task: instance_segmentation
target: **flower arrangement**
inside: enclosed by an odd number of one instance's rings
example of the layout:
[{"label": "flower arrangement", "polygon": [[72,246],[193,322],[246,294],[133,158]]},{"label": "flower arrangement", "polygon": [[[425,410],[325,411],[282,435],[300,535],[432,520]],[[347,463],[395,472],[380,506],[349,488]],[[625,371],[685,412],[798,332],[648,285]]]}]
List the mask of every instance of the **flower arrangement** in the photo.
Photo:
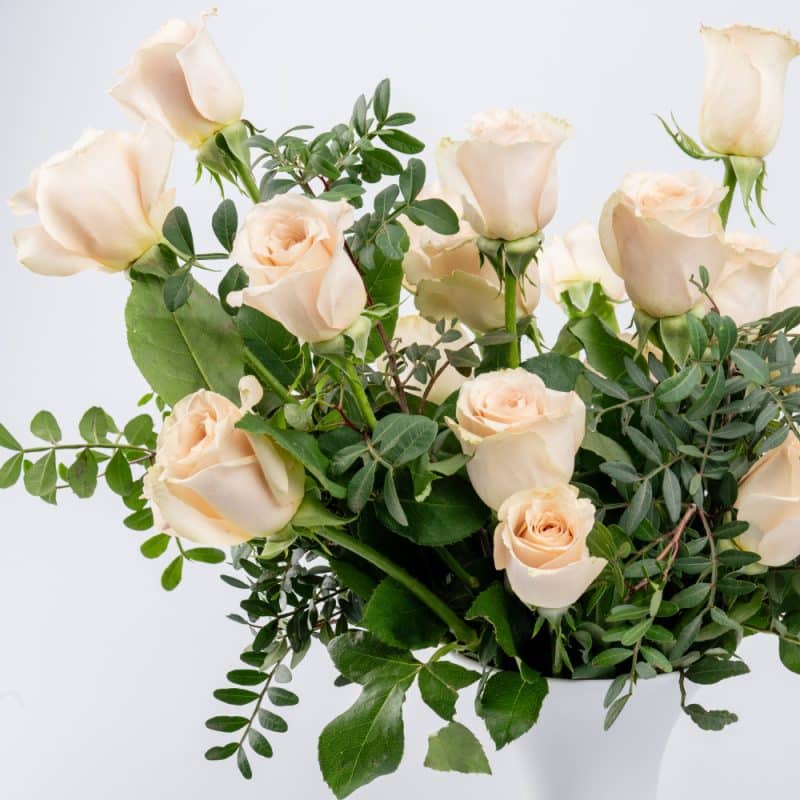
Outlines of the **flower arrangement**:
[{"label": "flower arrangement", "polygon": [[[226,563],[222,579],[243,593],[235,620],[251,638],[216,699],[237,710],[206,722],[225,737],[205,754],[211,761],[235,757],[241,774],[252,777],[251,753],[269,758],[275,737],[288,729],[280,709],[299,700],[286,686],[315,642],[325,646],[344,683],[359,683],[362,694],[319,737],[319,765],[337,798],[398,767],[403,751],[402,702],[413,684],[444,723],[430,738],[426,765],[436,770],[491,771],[480,742],[455,716],[457,698],[468,688],[498,749],[534,726],[552,678],[612,679],[605,701],[610,728],[642,682],[674,674],[677,702],[701,728],[716,731],[737,720],[734,713],[687,702],[686,681],[707,684],[748,672],[737,651],[743,636],[774,634],[784,666],[800,675],[800,334],[800,256],[771,251],[763,238],[725,231],[736,189],[751,219],[762,206],[766,162],[780,130],[785,73],[800,44],[779,33],[741,26],[702,30],[708,61],[698,144],[673,121],[663,126],[687,157],[722,164],[722,183],[704,172],[630,174],[611,195],[596,226],[584,222],[562,236],[544,235],[557,206],[556,160],[571,126],[546,114],[496,111],[476,116],[464,141],[444,140],[437,153],[439,185],[427,182],[421,142],[406,131],[414,115],[392,110],[389,81],[357,100],[348,121],[317,133],[302,125],[273,137],[242,117],[243,93],[207,33],[204,22],[171,21],[141,47],[110,94],[143,122],[139,134],[91,131],[36,170],[12,207],[40,220],[14,235],[19,261],[38,274],[64,277],[85,270],[124,272],[131,286],[125,317],[131,355],[152,390],[139,403],[152,408],[119,426],[103,408],[90,408],[79,422],[81,442],[67,444],[52,412],[36,413],[30,432],[44,444],[25,447],[0,424],[0,446],[12,452],[0,469],[0,488],[17,483],[50,504],[62,489],[90,498],[102,478],[126,505],[125,526],[147,533],[140,552],[164,563],[162,586],[174,590],[188,565]],[[196,151],[198,176],[209,175],[224,195],[210,222],[219,250],[197,253],[192,224],[166,185],[175,138]],[[554,343],[545,344],[534,315],[543,293],[567,318]],[[194,275],[219,261],[229,264],[213,295]],[[411,294],[419,314],[400,316],[404,291]]]}]

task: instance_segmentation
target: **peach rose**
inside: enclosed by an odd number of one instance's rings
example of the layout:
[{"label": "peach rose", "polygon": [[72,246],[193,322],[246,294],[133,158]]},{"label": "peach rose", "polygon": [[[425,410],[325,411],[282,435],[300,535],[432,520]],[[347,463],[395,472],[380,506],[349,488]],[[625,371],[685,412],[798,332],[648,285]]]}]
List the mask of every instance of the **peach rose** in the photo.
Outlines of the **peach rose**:
[{"label": "peach rose", "polygon": [[302,465],[266,437],[252,435],[234,426],[261,399],[262,389],[253,377],[245,376],[240,383],[242,408],[219,394],[202,390],[187,396],[175,406],[159,434],[155,462],[145,477],[144,492],[152,505],[157,524],[169,533],[206,545],[230,546],[255,538],[270,537],[288,525],[301,503],[304,493],[304,471]]},{"label": "peach rose", "polygon": [[727,233],[725,239],[727,250],[727,259],[721,276],[713,291],[712,296],[721,313],[731,317],[739,325],[752,322],[773,313],[780,277],[777,268],[782,253],[769,250],[767,241],[762,237],[747,233]]},{"label": "peach rose", "polygon": [[723,269],[726,253],[718,207],[727,190],[700,174],[689,172],[675,175],[659,173],[632,173],[625,177],[619,190],[610,197],[603,210],[599,227],[602,248],[612,268],[623,280],[632,304],[653,317],[667,317],[687,313],[701,301],[701,294],[689,279],[699,280],[699,267],[707,268],[713,286]]},{"label": "peach rose", "polygon": [[620,277],[612,270],[603,252],[596,226],[584,221],[570,230],[563,236],[554,236],[549,239],[538,258],[543,284],[548,295],[554,303],[560,303],[562,294],[573,286],[599,284],[606,296],[616,302],[622,302],[626,297],[624,284]]},{"label": "peach rose", "polygon": [[[487,259],[482,265],[477,243],[477,235],[468,222],[462,221],[459,232],[451,235],[438,234],[429,228],[408,222],[404,223],[409,236],[410,246],[403,262],[406,284],[415,295],[415,303],[420,313],[429,320],[458,319],[473,330],[481,332],[504,327],[504,299],[496,272]],[[519,318],[532,314],[538,303],[540,295],[537,266],[535,260],[528,268],[524,285],[519,287],[517,297],[517,314]],[[458,211],[460,207],[460,198],[442,193],[438,188],[431,187],[422,194],[428,197],[440,196]]]},{"label": "peach rose", "polygon": [[561,609],[573,604],[581,597],[606,566],[607,560],[589,555],[587,538],[594,525],[595,511],[590,500],[578,498],[578,489],[568,485],[559,485],[554,487],[523,490],[511,495],[501,506],[498,513],[499,520],[494,537],[494,562],[497,570],[504,570],[512,590],[525,604],[546,609]]},{"label": "peach rose", "polygon": [[33,171],[29,187],[17,193],[11,200],[12,211],[19,214],[38,213],[40,224],[17,230],[14,237],[18,260],[32,271],[43,275],[64,276],[91,269],[122,271],[161,240],[163,222],[174,201],[174,191],[164,189],[170,167],[173,144],[169,136],[157,126],[146,124],[138,135],[111,131],[86,131],[70,150],[58,154]]},{"label": "peach rose", "polygon": [[528,114],[513,109],[492,111],[476,115],[468,130],[470,138],[464,141],[444,140],[438,152],[439,173],[445,190],[462,197],[465,218],[479,235],[492,239],[516,240],[533,235],[545,227],[553,217],[557,203],[556,152],[572,131],[570,124],[544,113]]},{"label": "peach rose", "polygon": [[739,548],[759,554],[763,566],[778,567],[787,564],[800,556],[800,442],[791,432],[784,443],[761,457],[750,470],[740,484],[736,505],[739,520],[748,522],[751,528],[735,540]]},{"label": "peach rose", "polygon": [[177,18],[168,22],[140,47],[125,70],[121,79],[110,91],[111,96],[136,117],[157,122],[169,131],[172,136],[196,148],[222,128],[241,119],[244,98],[241,88],[206,31],[204,14],[199,26]]},{"label": "peach rose", "polygon": [[763,158],[774,148],[782,122],[785,78],[790,61],[800,53],[800,43],[783,33],[742,25],[734,25],[723,29],[701,27],[706,53],[706,70],[704,94],[700,117],[700,135],[704,144],[713,151],[726,154]]},{"label": "peach rose", "polygon": [[447,421],[459,440],[464,453],[473,456],[466,466],[472,486],[483,502],[495,510],[511,495],[524,489],[547,487],[568,483],[572,477],[575,456],[585,434],[585,406],[575,392],[561,392],[548,389],[540,377],[520,368],[484,373],[464,383],[459,394],[456,409],[456,421]]},{"label": "peach rose", "polygon": [[248,305],[278,321],[300,340],[313,343],[331,340],[352,325],[363,311],[367,300],[362,278],[345,250],[344,232],[352,223],[352,209],[345,201],[331,202],[285,193],[252,207],[235,239],[231,256],[247,273],[250,282],[248,288],[228,294],[227,301],[232,306]]}]

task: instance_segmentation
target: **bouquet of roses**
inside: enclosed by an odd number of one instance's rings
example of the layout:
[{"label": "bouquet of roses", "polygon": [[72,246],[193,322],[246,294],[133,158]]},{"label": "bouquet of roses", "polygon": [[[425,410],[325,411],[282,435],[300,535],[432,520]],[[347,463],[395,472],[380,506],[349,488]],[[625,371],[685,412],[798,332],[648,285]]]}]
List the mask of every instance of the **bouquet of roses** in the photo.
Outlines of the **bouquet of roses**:
[{"label": "bouquet of roses", "polygon": [[[139,403],[150,408],[121,426],[97,406],[80,419],[81,442],[65,443],[54,415],[41,410],[30,425],[42,445],[26,446],[0,425],[0,445],[12,453],[0,470],[0,487],[16,483],[51,504],[62,489],[90,498],[101,479],[125,502],[127,528],[151,532],[140,546],[146,559],[166,558],[161,582],[172,591],[189,565],[226,563],[222,580],[241,591],[240,611],[230,617],[251,635],[217,700],[242,711],[213,717],[206,726],[227,736],[206,758],[235,758],[244,777],[252,776],[249,751],[269,758],[275,736],[288,728],[279,708],[299,701],[285,686],[315,641],[326,647],[344,682],[362,686],[357,702],[322,730],[318,755],[324,778],[338,798],[397,767],[403,752],[402,702],[413,683],[445,725],[431,736],[426,765],[438,770],[490,771],[478,738],[454,717],[459,693],[472,686],[477,711],[499,749],[534,726],[552,678],[613,678],[605,700],[610,727],[642,681],[675,672],[676,700],[700,727],[717,730],[736,720],[735,714],[687,703],[685,681],[706,684],[748,672],[736,652],[743,637],[760,632],[778,636],[783,664],[800,674],[800,373],[800,258],[770,251],[762,239],[724,230],[737,187],[748,213],[762,207],[765,161],[779,133],[785,72],[800,45],[782,34],[743,27],[703,31],[708,56],[699,144],[674,123],[663,125],[688,157],[723,165],[722,184],[703,172],[629,174],[605,204],[598,227],[583,223],[562,237],[543,235],[556,210],[556,156],[572,128],[549,115],[496,110],[476,117],[465,140],[445,140],[436,151],[440,186],[427,182],[421,142],[406,131],[414,115],[391,110],[389,81],[357,100],[348,120],[320,133],[299,125],[275,137],[242,118],[243,94],[202,25],[173,21],[144,43],[111,94],[144,123],[138,134],[93,131],[37,169],[12,206],[40,219],[14,236],[19,260],[33,272],[60,277],[91,269],[124,273],[131,286],[125,317],[131,356],[152,389]],[[174,138],[196,149],[198,172],[245,201],[223,198],[209,222],[220,248],[198,253],[190,220],[166,187]],[[545,345],[534,315],[543,285],[567,317],[555,343]],[[229,265],[212,293],[195,276],[220,262]],[[404,291],[412,295],[419,315],[399,316]]]}]

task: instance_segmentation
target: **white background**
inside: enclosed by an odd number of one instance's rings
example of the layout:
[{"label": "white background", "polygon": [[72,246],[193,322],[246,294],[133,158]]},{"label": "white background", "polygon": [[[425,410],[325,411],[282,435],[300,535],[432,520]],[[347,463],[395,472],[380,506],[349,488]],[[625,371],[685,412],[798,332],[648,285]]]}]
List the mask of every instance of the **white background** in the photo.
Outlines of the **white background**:
[{"label": "white background", "polygon": [[[296,676],[302,705],[289,711],[290,733],[272,736],[277,755],[269,764],[254,756],[255,780],[240,780],[233,763],[209,764],[201,753],[220,738],[202,727],[207,716],[226,711],[210,697],[246,642],[243,630],[223,618],[239,601],[208,566],[190,569],[180,590],[168,595],[159,588],[159,567],[137,554],[142,537],[122,527],[123,507],[104,490],[89,504],[64,497],[58,510],[26,496],[20,486],[0,496],[0,791],[3,800],[139,800],[279,797],[283,800],[328,797],[316,764],[316,738],[323,724],[350,703],[353,692],[332,687],[333,672],[323,651],[308,659]],[[577,134],[560,152],[561,202],[551,230],[559,232],[584,218],[596,219],[602,203],[628,169],[684,169],[687,165],[651,114],[674,112],[687,130],[696,131],[704,64],[698,26],[739,21],[800,31],[800,7],[788,0],[749,2],[476,2],[223,2],[211,32],[245,88],[247,116],[274,133],[301,121],[327,126],[347,118],[353,99],[388,74],[393,79],[393,108],[417,113],[416,134],[432,144],[443,134],[459,135],[472,113],[494,105],[549,111],[573,121]],[[204,4],[161,0],[42,2],[2,2],[0,197],[25,185],[30,168],[75,140],[83,128],[129,125],[105,91],[138,43],[170,16],[197,17]],[[10,238],[16,221],[6,212],[0,214],[3,289],[0,293],[0,419],[22,440],[33,412],[53,409],[70,437],[83,410],[99,403],[123,421],[146,388],[127,354],[123,325],[126,278],[93,274],[63,280],[37,277],[16,265]],[[775,641],[764,638],[741,648],[754,673],[699,693],[700,703],[737,710],[742,722],[720,734],[704,734],[682,719],[670,745],[661,796],[698,799],[786,796],[796,785],[797,720],[800,713],[800,679],[778,665]],[[496,759],[493,779],[444,776],[421,768],[427,736],[438,723],[414,696],[407,705],[407,756],[399,773],[359,793],[362,798],[432,797],[455,790],[465,800],[492,794],[525,797],[523,777],[512,753]],[[796,188],[800,172],[800,63],[790,69],[784,130],[770,161],[768,209],[776,224],[765,231],[775,248],[798,248]],[[173,172],[179,202],[189,209],[197,232],[206,231],[216,197],[208,184],[193,188],[191,155],[179,146]],[[547,331],[557,329],[558,313],[550,307],[541,313]]]}]

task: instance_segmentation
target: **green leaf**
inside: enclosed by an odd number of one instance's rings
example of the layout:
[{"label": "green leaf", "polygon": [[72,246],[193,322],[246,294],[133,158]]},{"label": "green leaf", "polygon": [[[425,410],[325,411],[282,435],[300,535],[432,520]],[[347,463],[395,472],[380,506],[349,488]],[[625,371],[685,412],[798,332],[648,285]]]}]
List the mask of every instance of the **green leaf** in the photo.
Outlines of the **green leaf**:
[{"label": "green leaf", "polygon": [[627,533],[631,534],[638,528],[639,524],[643,521],[651,507],[653,498],[652,486],[649,480],[644,480],[634,494],[620,520],[620,525],[624,528]]},{"label": "green leaf", "polygon": [[112,457],[106,466],[105,475],[106,481],[110,489],[117,494],[124,497],[130,494],[133,490],[133,480],[130,465],[121,450],[117,450]]},{"label": "green leaf", "polygon": [[288,728],[288,724],[282,717],[266,709],[259,709],[258,717],[259,723],[264,729],[279,733],[287,732]]},{"label": "green leaf", "polygon": [[585,368],[578,359],[550,352],[527,359],[520,366],[527,371],[537,375],[542,379],[548,388],[558,391],[566,392],[574,390],[578,377],[585,373]]},{"label": "green leaf", "polygon": [[532,681],[524,680],[518,672],[503,671],[495,674],[488,680],[478,702],[478,712],[485,722],[489,733],[499,750],[528,731],[537,721],[542,704],[548,692],[547,681],[542,677]]},{"label": "green leaf", "polygon": [[143,414],[135,417],[126,424],[123,431],[125,438],[130,444],[138,446],[145,446],[151,442],[153,435],[153,420],[149,414]]},{"label": "green leaf", "polygon": [[447,235],[457,234],[460,226],[458,217],[451,207],[443,200],[435,198],[417,200],[410,205],[405,212],[411,221],[418,225],[425,226],[440,234]]},{"label": "green leaf", "polygon": [[408,526],[400,526],[387,514],[378,509],[381,520],[387,527],[420,545],[441,546],[457,542],[480,529],[487,520],[489,512],[479,500],[467,483],[456,476],[435,481],[424,503],[417,503],[414,499],[412,482],[407,479],[400,488],[399,497],[408,521]]},{"label": "green leaf", "polygon": [[740,661],[723,659],[712,656],[704,656],[687,670],[686,677],[694,683],[705,685],[713,684],[725,679],[749,673],[749,669],[746,664]]},{"label": "green leaf", "polygon": [[580,341],[586,352],[588,364],[609,379],[616,380],[625,374],[625,357],[635,361],[636,351],[632,346],[621,340],[617,336],[608,326],[595,317],[587,317],[570,322],[566,327],[570,333]]},{"label": "green leaf", "polygon": [[779,646],[779,652],[780,660],[786,668],[795,673],[800,674],[800,645],[796,644],[785,639],[780,639]]},{"label": "green leaf", "polygon": [[170,536],[164,533],[159,533],[145,541],[140,547],[140,552],[145,558],[152,559],[160,557],[167,549],[171,540]]},{"label": "green leaf", "polygon": [[524,641],[524,633],[519,622],[523,618],[519,613],[519,607],[516,601],[505,590],[503,584],[498,581],[492,584],[477,596],[464,616],[468,620],[482,618],[488,620],[494,629],[497,643],[507,655],[514,657],[518,655],[518,642]]},{"label": "green leaf", "polygon": [[[382,324],[389,339],[393,336],[399,311],[395,307],[399,302],[403,276],[401,262],[386,259],[378,250],[375,257],[375,266],[364,274],[364,281],[365,287],[374,304],[381,304],[394,310],[382,317]],[[373,330],[369,337],[368,350],[375,358],[383,352],[383,343],[377,331]]]},{"label": "green leaf", "polygon": [[240,772],[243,777],[248,780],[252,778],[252,769],[244,749],[241,745],[237,753],[237,765]]},{"label": "green leaf", "polygon": [[679,403],[688,397],[699,384],[703,374],[700,365],[693,364],[689,367],[681,370],[658,385],[655,391],[656,398],[664,405]]},{"label": "green leaf", "polygon": [[11,434],[6,427],[0,424],[0,447],[12,450],[22,450],[23,448],[15,438]]},{"label": "green leaf", "polygon": [[227,252],[231,251],[236,234],[238,225],[238,216],[236,207],[232,199],[226,198],[220,204],[215,211],[212,217],[212,228],[216,237],[222,246]]},{"label": "green leaf", "polygon": [[239,688],[225,688],[213,691],[213,696],[219,701],[227,704],[240,706],[247,705],[259,699],[259,694],[253,691]]},{"label": "green leaf", "polygon": [[393,579],[387,577],[376,588],[364,610],[362,624],[376,636],[387,644],[401,648],[418,649],[437,644],[445,631],[445,626],[438,618],[430,614],[428,608]]},{"label": "green leaf", "polygon": [[425,164],[422,160],[415,158],[411,158],[399,179],[399,187],[404,199],[409,203],[414,201],[424,186],[426,174]]},{"label": "green leaf", "polygon": [[174,312],[185,305],[193,291],[195,284],[194,279],[189,270],[185,270],[173,275],[169,276],[165,281],[163,285],[163,298],[165,306],[169,312]]},{"label": "green leaf", "polygon": [[363,685],[379,680],[391,680],[410,685],[422,665],[407,651],[388,646],[372,634],[362,631],[351,631],[334,638],[328,646],[328,652],[334,664],[341,674],[350,680]]},{"label": "green leaf", "polygon": [[200,547],[188,549],[183,553],[186,559],[196,562],[211,564],[219,564],[225,562],[225,553],[217,548],[207,547]]},{"label": "green leaf", "polygon": [[608,709],[604,722],[604,730],[607,731],[611,728],[624,709],[632,695],[628,693],[613,702]]},{"label": "green leaf", "polygon": [[451,721],[455,714],[459,691],[480,679],[480,673],[466,669],[456,664],[449,662],[438,661],[425,664],[418,677],[419,688],[423,701],[436,713],[445,720]]},{"label": "green leaf", "polygon": [[236,426],[252,434],[259,434],[267,436],[303,464],[306,470],[334,497],[341,498],[345,496],[346,492],[345,488],[329,479],[326,474],[329,466],[329,460],[320,449],[317,439],[312,435],[302,431],[281,429],[270,422],[253,415],[247,415]]},{"label": "green leaf", "polygon": [[95,406],[86,411],[80,421],[79,426],[79,431],[84,440],[89,443],[103,443],[107,441],[109,431],[117,430],[111,418],[102,408]]},{"label": "green leaf", "polygon": [[243,373],[243,359],[242,342],[231,320],[217,301],[198,283],[186,304],[173,314],[165,308],[161,294],[161,282],[153,278],[143,278],[134,282],[126,309],[128,341],[134,360],[147,381],[158,395],[171,405],[198,389],[211,389],[239,403],[238,383]]},{"label": "green leaf", "polygon": [[696,607],[705,601],[709,594],[711,587],[709,583],[697,583],[687,587],[679,592],[670,599],[681,609],[687,609]]},{"label": "green leaf", "polygon": [[237,313],[235,322],[245,344],[282,385],[289,386],[296,381],[304,366],[301,348],[297,338],[286,330],[279,322],[271,319],[257,310],[244,306]]},{"label": "green leaf", "polygon": [[387,510],[397,524],[404,526],[408,526],[408,520],[399,498],[393,472],[390,468],[385,474],[382,497]]},{"label": "green leaf", "polygon": [[271,758],[273,754],[273,751],[271,746],[267,739],[258,731],[252,728],[248,733],[248,742],[253,751],[259,755],[266,758]]},{"label": "green leaf", "polygon": [[61,430],[55,418],[50,411],[42,411],[37,413],[31,422],[30,430],[36,437],[49,442],[56,445],[61,440],[62,436]]},{"label": "green leaf", "polygon": [[324,779],[337,798],[343,798],[380,776],[394,772],[400,764],[404,746],[402,707],[407,686],[387,680],[380,680],[366,686],[357,700],[350,708],[327,725],[320,735],[318,749],[319,763]]},{"label": "green leaf", "polygon": [[687,319],[688,314],[659,319],[659,330],[663,344],[667,352],[677,365],[683,367],[689,354],[691,344],[690,335]]},{"label": "green leaf", "polygon": [[[218,284],[217,293],[223,308],[228,315],[237,315],[241,312],[241,308],[236,308],[230,306],[227,302],[227,297],[231,292],[240,290],[246,288],[249,284],[249,278],[247,274],[240,265],[235,264],[228,270]],[[242,308],[248,308],[247,306],[243,306]]]},{"label": "green leaf", "polygon": [[703,419],[712,413],[717,407],[725,395],[725,384],[726,382],[725,373],[722,367],[718,367],[715,371],[699,396],[690,407],[687,412],[687,417],[691,419]]},{"label": "green leaf", "polygon": [[164,223],[162,231],[165,239],[183,255],[188,256],[194,255],[194,243],[191,228],[187,214],[182,207],[176,206],[168,213]]},{"label": "green leaf", "polygon": [[0,467],[0,489],[9,488],[18,481],[21,474],[24,458],[24,453],[16,453]]},{"label": "green leaf", "polygon": [[232,756],[239,748],[238,742],[232,742],[225,745],[213,747],[206,751],[205,756],[206,760],[215,761],[224,760]]},{"label": "green leaf", "polygon": [[98,464],[92,451],[87,449],[80,452],[75,461],[69,468],[67,472],[67,482],[75,494],[81,498],[89,498],[94,494],[98,479]]},{"label": "green leaf", "polygon": [[584,450],[594,453],[602,458],[604,462],[620,462],[625,464],[632,465],[631,459],[627,451],[615,440],[605,435],[595,431],[587,431],[580,446]]},{"label": "green leaf", "polygon": [[45,498],[54,493],[57,481],[57,470],[55,452],[51,450],[25,471],[23,480],[26,490],[32,495]]},{"label": "green leaf", "polygon": [[287,706],[293,706],[298,704],[299,700],[298,696],[294,693],[288,690],[276,687],[270,687],[267,693],[269,700],[276,706],[282,707]]},{"label": "green leaf", "polygon": [[379,420],[372,437],[373,443],[385,460],[396,466],[408,463],[429,450],[438,432],[438,424],[425,416],[396,413],[387,415]]},{"label": "green leaf", "polygon": [[703,730],[710,731],[719,731],[728,725],[738,721],[738,716],[731,712],[724,710],[713,710],[709,711],[698,704],[690,704],[684,708],[685,713],[690,717],[695,724]]},{"label": "green leaf", "polygon": [[424,150],[424,143],[404,131],[389,129],[383,129],[378,135],[382,142],[388,147],[398,152],[414,155]]},{"label": "green leaf", "polygon": [[681,511],[681,499],[682,499],[680,482],[671,469],[665,468],[663,475],[663,481],[662,490],[667,511],[671,521],[675,524],[680,517]]},{"label": "green leaf", "polygon": [[238,716],[217,716],[207,720],[205,724],[208,729],[221,732],[234,732],[247,726],[249,721],[246,717]]},{"label": "green leaf", "polygon": [[182,578],[183,564],[184,560],[182,556],[178,556],[168,565],[162,574],[161,579],[162,588],[167,591],[173,591],[180,583]]},{"label": "green leaf", "polygon": [[464,773],[470,773],[491,774],[491,769],[487,758],[479,741],[469,729],[459,723],[453,722],[429,737],[428,750],[424,764],[431,769],[442,771],[454,771]]},{"label": "green leaf", "polygon": [[373,98],[373,109],[377,121],[382,124],[385,122],[389,109],[391,92],[389,79],[382,79],[375,90]]},{"label": "green leaf", "polygon": [[377,466],[377,462],[369,459],[356,473],[350,481],[347,487],[347,502],[348,508],[357,514],[361,512],[368,502],[373,491]]},{"label": "green leaf", "polygon": [[629,659],[632,655],[632,651],[628,648],[610,648],[597,654],[592,660],[592,665],[596,667],[606,668],[615,666]]},{"label": "green leaf", "polygon": [[242,686],[256,686],[266,681],[269,676],[267,674],[258,670],[241,669],[229,671],[226,677],[228,681],[234,684]]},{"label": "green leaf", "polygon": [[763,358],[753,351],[741,349],[734,349],[731,354],[732,359],[742,374],[749,381],[761,385],[765,384],[769,382],[770,373],[769,366]]}]

